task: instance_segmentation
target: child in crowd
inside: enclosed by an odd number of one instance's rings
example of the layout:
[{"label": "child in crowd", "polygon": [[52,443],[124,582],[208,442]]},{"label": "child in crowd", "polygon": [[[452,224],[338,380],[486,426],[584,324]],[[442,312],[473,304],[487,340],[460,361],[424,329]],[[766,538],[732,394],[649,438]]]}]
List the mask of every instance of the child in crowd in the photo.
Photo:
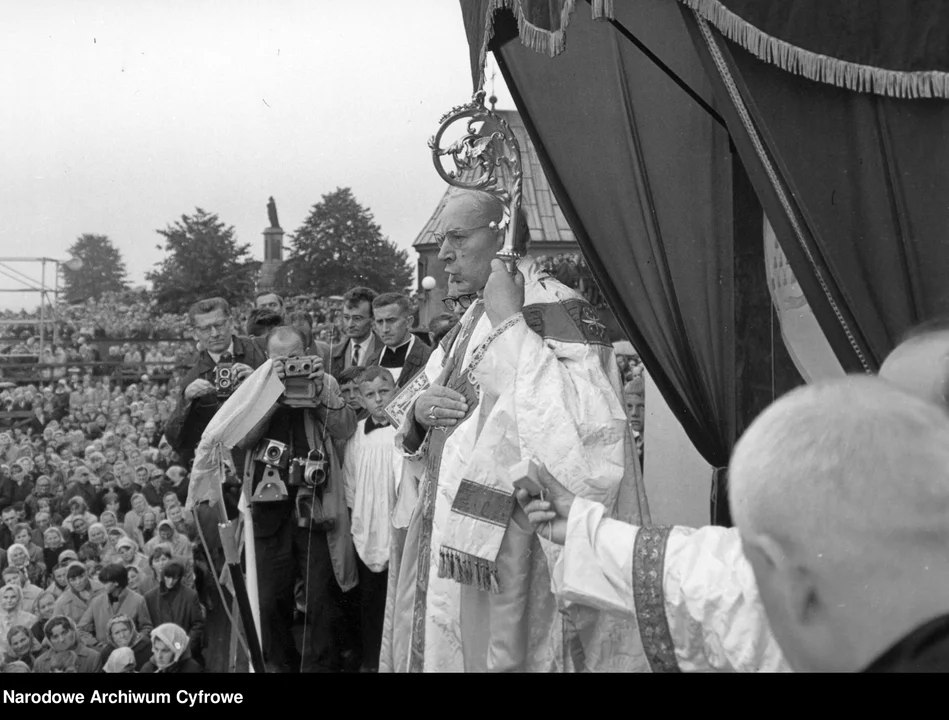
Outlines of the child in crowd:
[{"label": "child in crowd", "polygon": [[359,397],[369,416],[360,421],[346,448],[343,471],[347,502],[352,514],[352,534],[357,553],[359,576],[360,620],[363,651],[363,672],[375,672],[378,668],[387,591],[390,532],[390,511],[394,507],[398,481],[401,477],[402,457],[396,452],[394,440],[396,430],[389,423],[384,411],[395,392],[395,382],[389,370],[378,366],[369,366],[358,375]]}]

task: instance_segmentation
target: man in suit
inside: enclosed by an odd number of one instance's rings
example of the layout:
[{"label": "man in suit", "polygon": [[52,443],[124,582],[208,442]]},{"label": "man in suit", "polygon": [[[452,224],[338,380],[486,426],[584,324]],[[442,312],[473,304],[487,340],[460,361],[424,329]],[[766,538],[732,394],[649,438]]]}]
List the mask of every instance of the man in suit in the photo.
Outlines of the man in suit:
[{"label": "man in suit", "polygon": [[[267,360],[266,354],[252,339],[235,335],[234,323],[229,305],[223,298],[210,298],[195,303],[189,310],[188,315],[201,350],[194,365],[185,376],[177,406],[167,424],[165,431],[166,438],[185,466],[189,467],[202,434],[226,398],[219,398],[213,381],[215,367],[221,363],[233,363],[231,370],[237,380],[241,381]],[[203,602],[210,605],[207,622],[208,647],[205,654],[210,672],[224,672],[227,665],[227,656],[230,637],[230,623],[211,583],[198,589]],[[195,507],[198,523],[207,544],[210,575],[219,576],[224,564],[224,555],[218,530],[219,514],[205,502]],[[240,488],[239,478],[229,476],[225,502],[230,516],[236,516],[237,509],[233,491]],[[234,450],[233,457],[236,469],[243,466],[243,451]]]},{"label": "man in suit", "polygon": [[236,336],[229,303],[222,298],[210,298],[194,303],[188,314],[197,339],[203,348],[182,383],[183,390],[177,406],[166,427],[165,434],[170,444],[183,460],[190,461],[204,430],[223,402],[218,396],[213,382],[215,367],[220,363],[233,363],[232,371],[239,382],[267,360],[266,355],[250,338]]},{"label": "man in suit", "polygon": [[376,297],[372,304],[375,330],[383,345],[378,364],[388,369],[392,374],[398,388],[404,387],[427,362],[432,350],[417,336],[410,332],[412,317],[410,302],[406,296],[395,293],[388,293]]},{"label": "man in suit", "polygon": [[343,370],[353,366],[366,367],[377,364],[383,345],[372,331],[373,321],[373,303],[377,294],[369,288],[355,287],[347,292],[343,297],[343,331],[345,339],[333,347],[331,366],[325,370],[332,375],[337,374]]}]

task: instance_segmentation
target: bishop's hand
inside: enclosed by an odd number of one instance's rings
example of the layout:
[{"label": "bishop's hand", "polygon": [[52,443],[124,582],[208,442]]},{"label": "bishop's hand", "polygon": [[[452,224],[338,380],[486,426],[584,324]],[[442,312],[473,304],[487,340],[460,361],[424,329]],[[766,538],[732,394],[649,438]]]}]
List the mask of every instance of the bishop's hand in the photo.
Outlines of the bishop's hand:
[{"label": "bishop's hand", "polygon": [[414,406],[414,418],[423,427],[427,429],[435,427],[451,427],[457,424],[466,416],[468,408],[467,401],[464,395],[445,386],[451,374],[454,364],[454,359],[450,358],[443,369],[440,375],[431,386],[416,399]]},{"label": "bishop's hand", "polygon": [[524,276],[516,270],[513,276],[502,260],[496,259],[491,262],[491,273],[484,289],[484,298],[485,312],[494,328],[510,317],[520,312],[524,305]]}]

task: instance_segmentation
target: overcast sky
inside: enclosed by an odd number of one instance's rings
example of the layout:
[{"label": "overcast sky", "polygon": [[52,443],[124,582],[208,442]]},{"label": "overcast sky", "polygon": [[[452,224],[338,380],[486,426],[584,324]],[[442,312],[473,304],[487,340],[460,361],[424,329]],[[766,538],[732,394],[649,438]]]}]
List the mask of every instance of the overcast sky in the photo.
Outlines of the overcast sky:
[{"label": "overcast sky", "polygon": [[[325,0],[134,0],[35,0],[7,4],[0,30],[2,76],[0,192],[4,211],[0,235],[0,256],[65,258],[70,244],[82,233],[106,233],[123,253],[133,284],[143,284],[145,273],[163,256],[156,231],[198,206],[218,214],[261,259],[267,197],[274,195],[282,228],[292,233],[323,194],[348,185],[392,241],[408,249],[445,188],[433,169],[426,144],[444,111],[471,98],[468,51],[457,0],[363,0],[354,3]],[[0,307],[35,307],[39,296],[0,292]],[[499,108],[514,107],[498,73]],[[38,278],[38,268],[24,265],[19,268]],[[0,289],[17,286],[0,276]]]}]

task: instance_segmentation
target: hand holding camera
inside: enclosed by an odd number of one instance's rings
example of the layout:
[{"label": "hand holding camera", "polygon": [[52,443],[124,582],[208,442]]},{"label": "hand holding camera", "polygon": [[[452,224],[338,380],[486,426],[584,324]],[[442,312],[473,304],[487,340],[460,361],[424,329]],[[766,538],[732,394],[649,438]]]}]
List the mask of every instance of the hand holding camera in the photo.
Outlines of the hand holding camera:
[{"label": "hand holding camera", "polygon": [[323,388],[324,369],[322,359],[317,356],[305,356],[301,357],[278,359],[275,363],[278,377],[285,383],[284,404],[293,407],[316,407]]},{"label": "hand holding camera", "polygon": [[185,390],[184,395],[185,401],[189,402],[193,400],[197,397],[215,394],[216,390],[214,385],[206,379],[198,378],[189,384]]}]

